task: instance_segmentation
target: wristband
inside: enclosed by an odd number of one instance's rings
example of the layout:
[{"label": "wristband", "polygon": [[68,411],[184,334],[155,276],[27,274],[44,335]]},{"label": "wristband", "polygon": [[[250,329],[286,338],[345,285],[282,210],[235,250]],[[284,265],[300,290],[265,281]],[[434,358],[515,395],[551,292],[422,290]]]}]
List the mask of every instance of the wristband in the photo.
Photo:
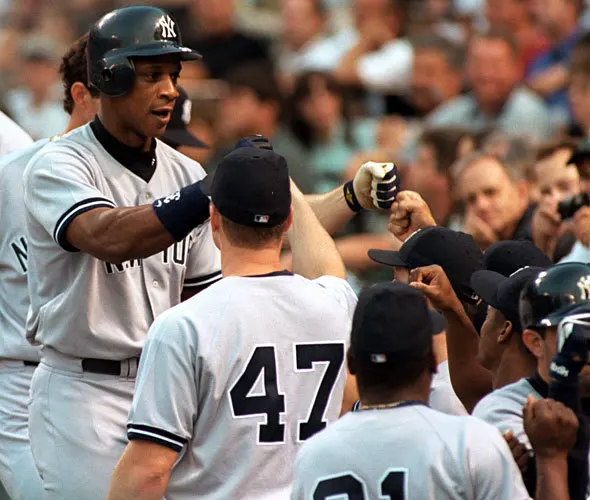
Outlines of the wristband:
[{"label": "wristband", "polygon": [[358,200],[354,191],[353,185],[353,181],[349,181],[344,184],[343,188],[344,194],[344,198],[349,208],[354,212],[358,212],[363,209]]},{"label": "wristband", "polygon": [[157,216],[164,227],[171,235],[175,241],[182,241],[190,232],[193,229],[209,219],[209,198],[201,191],[200,181],[184,187],[175,193],[154,201],[152,206]]}]

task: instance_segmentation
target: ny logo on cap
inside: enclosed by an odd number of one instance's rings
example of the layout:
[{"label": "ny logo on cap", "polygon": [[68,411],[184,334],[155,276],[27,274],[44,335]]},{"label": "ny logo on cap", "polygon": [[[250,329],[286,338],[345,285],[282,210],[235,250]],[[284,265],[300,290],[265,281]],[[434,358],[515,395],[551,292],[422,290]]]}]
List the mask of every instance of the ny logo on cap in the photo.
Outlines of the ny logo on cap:
[{"label": "ny logo on cap", "polygon": [[176,39],[177,35],[175,31],[175,23],[170,16],[162,16],[158,24],[161,30],[161,37],[165,39],[170,39],[168,38]]},{"label": "ny logo on cap", "polygon": [[589,300],[590,298],[590,276],[586,276],[580,278],[577,284],[577,286],[580,290],[581,294],[581,299],[584,300]]},{"label": "ny logo on cap", "polygon": [[267,215],[255,215],[254,218],[254,222],[263,224],[267,224],[269,221],[269,216]]}]

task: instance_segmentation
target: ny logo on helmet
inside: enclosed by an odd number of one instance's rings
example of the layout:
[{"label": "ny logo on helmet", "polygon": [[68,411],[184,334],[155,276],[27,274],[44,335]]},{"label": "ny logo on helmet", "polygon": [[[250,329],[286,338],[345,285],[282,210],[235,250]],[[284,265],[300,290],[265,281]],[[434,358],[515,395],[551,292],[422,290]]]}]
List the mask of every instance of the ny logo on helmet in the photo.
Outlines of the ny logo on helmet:
[{"label": "ny logo on helmet", "polygon": [[175,23],[170,16],[162,16],[158,23],[158,27],[160,28],[161,32],[161,37],[164,39],[176,39],[177,35],[175,31]]},{"label": "ny logo on helmet", "polygon": [[589,276],[581,277],[578,282],[577,286],[580,290],[582,300],[590,300],[590,274]]}]

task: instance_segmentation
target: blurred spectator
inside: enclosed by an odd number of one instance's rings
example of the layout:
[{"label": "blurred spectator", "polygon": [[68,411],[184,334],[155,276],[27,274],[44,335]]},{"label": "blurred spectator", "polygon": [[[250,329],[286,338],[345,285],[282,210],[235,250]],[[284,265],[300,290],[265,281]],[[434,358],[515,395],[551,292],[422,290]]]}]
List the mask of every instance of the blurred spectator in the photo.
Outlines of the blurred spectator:
[{"label": "blurred spectator", "polygon": [[291,129],[294,135],[309,152],[309,161],[314,179],[313,193],[322,193],[333,189],[341,183],[344,170],[354,151],[366,151],[375,148],[376,123],[371,119],[352,120],[349,103],[345,97],[341,88],[329,74],[314,72],[303,74],[297,81],[291,100]]},{"label": "blurred spectator", "polygon": [[203,63],[210,78],[224,78],[229,71],[238,65],[253,61],[263,61],[270,62],[270,55],[267,41],[238,31],[236,26],[233,0],[192,0],[191,7],[191,16],[192,24],[189,29],[183,31],[185,45],[195,49],[203,55]]},{"label": "blurred spectator", "polygon": [[580,35],[578,27],[578,22],[583,6],[583,0],[534,0],[532,4],[536,20],[551,45],[547,50],[532,62],[527,75],[527,82],[531,89],[543,96],[548,104],[554,118],[562,125],[568,123],[571,115],[567,98],[566,89],[568,76],[567,69],[568,61],[573,48]]},{"label": "blurred spectator", "polygon": [[355,0],[353,5],[357,35],[353,46],[341,59],[335,71],[335,75],[338,81],[344,85],[360,86],[370,91],[379,92],[387,94],[396,94],[407,90],[409,85],[413,58],[413,51],[412,46],[408,40],[400,37],[404,24],[404,13],[402,0]]},{"label": "blurred spectator", "polygon": [[550,258],[557,260],[570,252],[572,246],[575,240],[571,235],[569,224],[562,221],[558,211],[558,203],[580,192],[580,177],[576,166],[568,163],[576,147],[576,141],[567,140],[545,145],[539,150],[534,168],[534,178],[539,195],[539,203],[532,220],[532,230],[533,242]]},{"label": "blurred spectator", "polygon": [[531,221],[533,210],[528,201],[528,188],[523,171],[508,164],[504,164],[495,156],[479,152],[475,152],[459,160],[452,168],[453,183],[459,201],[463,204],[465,212],[464,223],[464,231],[471,234],[483,251],[494,242],[509,239],[531,239]]},{"label": "blurred spectator", "polygon": [[[279,53],[278,68],[282,77],[292,83],[294,78],[304,71],[330,71],[334,69],[342,49],[331,39],[326,36],[328,20],[328,14],[323,0],[282,0],[281,9],[283,30],[282,37],[282,46]],[[286,88],[293,88],[291,84]]]},{"label": "blurred spectator", "polygon": [[453,211],[453,203],[451,185],[450,169],[457,159],[471,151],[472,147],[472,139],[466,130],[458,128],[441,128],[428,130],[422,134],[418,146],[415,160],[408,169],[404,183],[407,189],[418,192],[427,204],[437,224],[441,226],[454,226],[451,218]]},{"label": "blurred spectator", "polygon": [[571,54],[568,73],[568,96],[573,120],[567,131],[569,135],[576,137],[583,137],[588,135],[590,131],[590,34],[586,34],[579,39],[574,48]]},{"label": "blurred spectator", "polygon": [[220,147],[208,164],[215,167],[239,138],[253,134],[262,134],[270,139],[276,151],[287,159],[290,175],[304,193],[310,193],[313,188],[313,174],[310,170],[309,161],[302,145],[295,139],[291,133],[279,124],[281,109],[282,97],[272,69],[265,63],[250,63],[236,67],[226,75],[230,93],[222,101],[219,113],[218,128]]},{"label": "blurred spectator", "polygon": [[528,6],[529,0],[487,0],[485,4],[485,16],[491,28],[509,31],[513,34],[518,45],[522,67],[522,71],[526,70],[531,61],[541,54],[541,52],[547,48],[547,41],[543,35],[537,30],[533,24],[530,11]]},{"label": "blurred spectator", "polygon": [[34,36],[23,40],[20,51],[22,62],[20,70],[20,85],[14,90],[7,92],[4,102],[8,111],[13,115],[16,122],[20,125],[35,139],[50,137],[61,132],[66,128],[69,118],[61,103],[61,90],[58,77],[58,65],[61,54],[54,40]]},{"label": "blurred spectator", "polygon": [[471,93],[455,98],[440,106],[428,119],[428,123],[433,126],[454,125],[460,126],[467,123],[475,130],[491,126],[510,133],[526,133],[539,140],[545,140],[552,136],[552,128],[548,111],[542,99],[519,84],[521,75],[518,49],[514,40],[509,33],[492,30],[488,32],[474,35],[469,43],[466,64],[467,81],[471,86]]},{"label": "blurred spectator", "polygon": [[457,46],[440,37],[430,36],[417,40],[414,46],[415,52],[410,81],[409,103],[416,116],[423,117],[435,110],[439,105],[459,95],[462,87],[463,53]]},{"label": "blurred spectator", "polygon": [[419,10],[414,15],[410,26],[411,36],[429,33],[443,38],[446,40],[457,43],[464,43],[467,33],[464,24],[458,21],[453,0],[422,0]]}]

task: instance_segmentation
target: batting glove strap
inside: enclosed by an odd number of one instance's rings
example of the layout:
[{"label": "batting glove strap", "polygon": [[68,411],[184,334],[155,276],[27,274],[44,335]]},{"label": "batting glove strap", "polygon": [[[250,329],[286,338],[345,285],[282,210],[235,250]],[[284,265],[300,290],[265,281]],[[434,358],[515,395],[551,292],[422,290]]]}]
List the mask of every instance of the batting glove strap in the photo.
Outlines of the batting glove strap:
[{"label": "batting glove strap", "polygon": [[571,383],[575,381],[578,375],[586,363],[588,352],[585,336],[579,328],[578,325],[569,324],[558,326],[558,351],[551,360],[550,369],[550,376],[557,381]]},{"label": "batting glove strap", "polygon": [[344,192],[344,198],[349,208],[354,212],[358,212],[363,209],[360,204],[354,191],[353,181],[349,181],[344,184],[343,188]]},{"label": "batting glove strap", "polygon": [[155,212],[165,229],[171,234],[175,241],[181,241],[195,228],[209,219],[209,198],[202,192],[199,182],[186,186],[175,193],[159,199],[155,200],[152,205]]}]

